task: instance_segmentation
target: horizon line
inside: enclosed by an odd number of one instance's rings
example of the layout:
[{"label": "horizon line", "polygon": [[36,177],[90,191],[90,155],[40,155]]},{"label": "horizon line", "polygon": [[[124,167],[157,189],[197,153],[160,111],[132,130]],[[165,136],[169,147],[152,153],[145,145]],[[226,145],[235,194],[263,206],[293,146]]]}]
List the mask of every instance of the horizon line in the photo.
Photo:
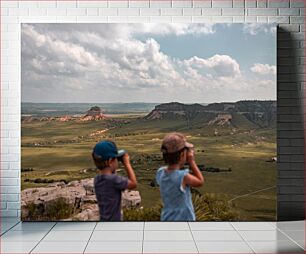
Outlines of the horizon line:
[{"label": "horizon line", "polygon": [[138,101],[130,102],[35,102],[25,101],[21,101],[21,103],[43,104],[131,104],[135,103],[152,104],[158,104],[173,103],[192,104],[203,104],[222,103],[233,103],[241,101],[277,101],[277,99],[242,99],[233,101],[207,102],[186,102],[178,101],[158,102],[136,102]]}]

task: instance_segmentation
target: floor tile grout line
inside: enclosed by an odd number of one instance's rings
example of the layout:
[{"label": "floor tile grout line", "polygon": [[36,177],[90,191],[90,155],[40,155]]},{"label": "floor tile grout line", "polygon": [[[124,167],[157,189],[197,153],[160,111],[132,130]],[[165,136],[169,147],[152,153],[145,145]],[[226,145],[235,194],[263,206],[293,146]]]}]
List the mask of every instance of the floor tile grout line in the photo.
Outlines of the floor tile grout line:
[{"label": "floor tile grout line", "polygon": [[[290,240],[300,247],[305,251],[305,247],[302,246],[292,238],[288,235],[284,232],[286,231],[282,231],[281,229],[277,228],[277,230],[284,234],[288,239],[289,237],[289,241]],[[305,246],[305,243],[304,244]]]},{"label": "floor tile grout line", "polygon": [[145,227],[145,222],[143,222],[143,232],[142,245],[142,249],[141,253],[143,254],[144,252],[144,241]]},{"label": "floor tile grout line", "polygon": [[[234,226],[233,222],[232,222],[230,222],[230,223],[234,229],[234,230],[239,231],[274,231],[278,228],[275,226],[270,224],[270,223],[269,221],[268,224],[272,225],[270,226],[273,228],[269,229],[260,228],[254,229],[251,228],[247,229],[239,229]],[[238,222],[239,223],[245,223],[243,222]],[[254,223],[258,223],[256,222],[251,222]],[[238,223],[236,222],[234,222],[234,223]]]},{"label": "floor tile grout line", "polygon": [[89,238],[87,242],[83,252],[82,253],[84,254],[86,250],[92,236],[95,231],[96,226],[97,228],[98,222],[96,222],[96,223]]},{"label": "floor tile grout line", "polygon": [[274,229],[277,229],[277,220],[275,225],[274,226],[273,222],[269,222],[270,225],[273,226]]},{"label": "floor tile grout line", "polygon": [[32,253],[34,250],[39,244],[51,231],[55,226],[57,223],[57,221],[49,230],[38,242],[28,253]]},{"label": "floor tile grout line", "polygon": [[230,224],[235,231],[239,230],[237,229],[236,228],[232,222],[230,222]]},{"label": "floor tile grout line", "polygon": [[232,228],[236,231],[236,229],[232,223],[230,222],[229,222]]},{"label": "floor tile grout line", "polygon": [[[147,240],[143,242],[195,242],[192,240],[174,240],[170,239],[164,240],[157,239],[155,240]],[[134,239],[130,240],[94,240],[90,242],[104,242],[115,243],[119,241],[122,242],[141,242],[141,240],[136,240],[138,239],[133,240]],[[199,240],[196,242],[220,242],[220,240]],[[243,240],[225,240],[221,242],[243,242]],[[51,242],[55,242],[53,241],[48,241]],[[270,241],[265,241],[268,242],[272,242]]]},{"label": "floor tile grout line", "polygon": [[[161,232],[166,232],[164,231],[169,232],[187,232],[185,231],[189,232],[191,230],[187,229],[189,230],[185,229],[183,230],[179,229],[173,230],[175,229],[169,230],[165,230],[167,229],[161,230],[155,229],[157,230],[146,230],[144,231],[151,232],[156,232],[154,231]],[[204,230],[193,230],[196,231],[206,231]],[[139,230],[129,230],[132,231],[141,231]],[[111,230],[114,231],[119,231],[117,230]],[[208,230],[211,231],[213,230]],[[110,229],[109,231],[111,231]],[[122,231],[124,231],[123,229]],[[127,231],[126,229],[125,231]]]},{"label": "floor tile grout line", "polygon": [[236,229],[232,223],[231,224],[232,226],[242,239],[251,250],[254,254],[256,254],[256,252],[246,239],[240,234],[239,230]]},{"label": "floor tile grout line", "polygon": [[1,236],[8,232],[13,228],[19,224],[20,223],[22,222],[21,221],[17,222],[17,223],[13,225],[8,229],[2,233],[0,235]]},{"label": "floor tile grout line", "polygon": [[[156,229],[150,230],[152,229],[147,229],[144,231],[176,231],[174,232],[179,231],[191,231],[188,229]],[[118,230],[121,231],[140,231],[138,230]],[[104,230],[107,231],[119,231],[117,230]],[[195,230],[198,231],[206,231],[204,230]],[[98,230],[96,231],[100,231],[102,230]],[[208,230],[211,231],[213,230]],[[219,230],[214,230],[217,231]]]},{"label": "floor tile grout line", "polygon": [[192,230],[190,226],[189,222],[187,222],[190,232],[192,236],[193,241],[196,247],[197,253],[200,253],[198,248],[197,243],[194,238]]}]

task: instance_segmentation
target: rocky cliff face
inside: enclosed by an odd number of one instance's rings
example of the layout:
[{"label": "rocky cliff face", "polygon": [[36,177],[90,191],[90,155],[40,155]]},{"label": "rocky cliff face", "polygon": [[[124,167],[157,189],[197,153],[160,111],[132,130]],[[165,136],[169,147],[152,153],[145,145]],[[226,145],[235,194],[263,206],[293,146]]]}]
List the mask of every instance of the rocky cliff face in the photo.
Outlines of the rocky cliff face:
[{"label": "rocky cliff face", "polygon": [[147,120],[182,120],[187,121],[190,126],[193,124],[203,124],[220,126],[247,127],[255,128],[272,127],[276,127],[276,101],[242,101],[227,103],[213,103],[205,106],[200,104],[184,104],[176,102],[161,104],[156,106],[144,119]]},{"label": "rocky cliff face", "polygon": [[[78,181],[73,181],[67,184],[61,182],[53,183],[45,187],[26,189],[21,192],[21,198],[22,202],[21,206],[22,216],[22,220],[51,220],[84,221],[99,221],[99,212],[95,194],[94,192],[93,179],[91,178]],[[122,193],[122,208],[139,207],[141,203],[141,198],[138,191],[126,191]]]},{"label": "rocky cliff face", "polygon": [[91,107],[87,112],[85,116],[81,118],[81,121],[86,121],[101,120],[106,119],[106,117],[102,112],[102,111],[99,107],[95,106],[93,107]]},{"label": "rocky cliff face", "polygon": [[157,105],[154,110],[149,113],[149,114],[144,118],[149,120],[160,119],[177,119],[179,118],[184,119],[191,116],[194,116],[199,113],[203,112],[204,109],[202,105],[198,104],[193,104],[189,105],[176,102],[170,102],[172,103],[168,103]]}]

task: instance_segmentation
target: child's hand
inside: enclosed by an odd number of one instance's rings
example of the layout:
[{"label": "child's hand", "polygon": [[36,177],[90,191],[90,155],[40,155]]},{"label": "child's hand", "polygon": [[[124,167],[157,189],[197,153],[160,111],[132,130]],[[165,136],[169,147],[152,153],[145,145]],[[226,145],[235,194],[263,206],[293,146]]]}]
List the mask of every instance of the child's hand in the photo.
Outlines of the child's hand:
[{"label": "child's hand", "polygon": [[128,176],[128,184],[127,188],[131,190],[131,189],[135,189],[137,186],[137,180],[133,169],[130,162],[130,158],[128,154],[126,153],[125,153],[122,158],[122,161],[123,163]]},{"label": "child's hand", "polygon": [[187,161],[189,164],[195,161],[194,149],[193,148],[189,148],[187,151]]},{"label": "child's hand", "polygon": [[126,153],[125,153],[122,158],[122,161],[125,166],[128,165],[130,165],[130,158],[128,154]]},{"label": "child's hand", "polygon": [[192,187],[198,187],[202,186],[204,182],[204,178],[195,161],[195,155],[194,149],[189,149],[187,152],[187,161],[189,164],[190,173],[184,176],[184,186],[187,185],[191,186]]}]

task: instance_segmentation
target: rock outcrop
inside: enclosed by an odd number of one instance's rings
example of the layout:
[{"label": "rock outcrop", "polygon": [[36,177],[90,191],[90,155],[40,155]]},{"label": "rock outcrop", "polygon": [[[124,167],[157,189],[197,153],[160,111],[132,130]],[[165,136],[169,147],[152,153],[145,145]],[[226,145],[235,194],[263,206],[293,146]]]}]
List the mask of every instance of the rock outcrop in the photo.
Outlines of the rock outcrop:
[{"label": "rock outcrop", "polygon": [[66,122],[72,120],[72,117],[68,115],[66,115],[61,117],[57,120],[61,122]]},{"label": "rock outcrop", "polygon": [[[21,206],[22,216],[23,220],[47,220],[50,214],[58,214],[58,217],[53,217],[54,220],[64,220],[71,221],[69,220],[82,221],[99,221],[99,212],[94,189],[93,178],[77,181],[73,181],[66,184],[63,182],[58,182],[50,184],[46,187],[34,188],[26,189],[21,192],[21,199],[22,201]],[[141,198],[138,191],[126,191],[122,193],[122,208],[139,207],[141,203]],[[52,209],[58,209],[55,211],[49,211]],[[65,216],[69,210],[69,216]],[[66,211],[61,211],[62,209]]]},{"label": "rock outcrop", "polygon": [[93,106],[95,107],[91,107],[87,112],[86,115],[81,118],[81,121],[88,121],[101,120],[106,119],[106,117],[102,112],[102,110],[97,106]]},{"label": "rock outcrop", "polygon": [[208,122],[208,125],[217,125],[219,126],[230,125],[230,123],[232,119],[232,115],[230,114],[218,114],[216,118]]}]

